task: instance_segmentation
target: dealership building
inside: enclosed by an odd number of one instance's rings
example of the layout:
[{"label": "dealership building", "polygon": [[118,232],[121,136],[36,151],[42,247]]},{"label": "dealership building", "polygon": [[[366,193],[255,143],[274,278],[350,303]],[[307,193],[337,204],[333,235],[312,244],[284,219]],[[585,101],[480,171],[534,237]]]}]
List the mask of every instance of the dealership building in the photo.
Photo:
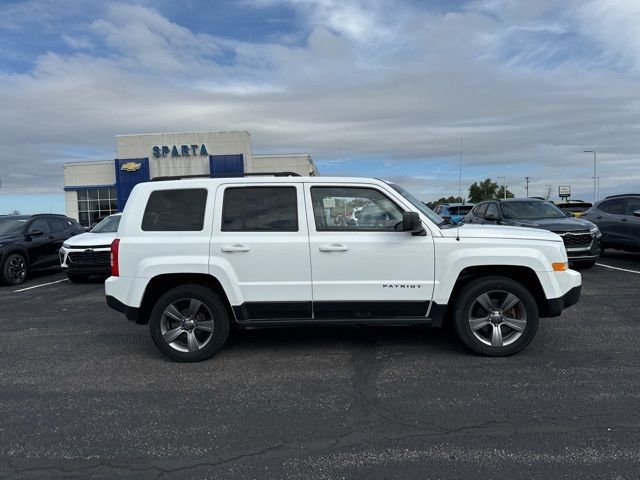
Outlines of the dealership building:
[{"label": "dealership building", "polygon": [[248,174],[291,172],[304,176],[319,175],[316,167],[309,154],[254,154],[251,150],[251,135],[247,131],[207,132],[122,135],[116,137],[117,145],[116,158],[112,160],[81,162],[63,164],[66,214],[86,226],[94,223],[97,219],[122,210],[132,189],[136,184],[160,177],[175,177],[195,175],[226,176],[240,176]]}]

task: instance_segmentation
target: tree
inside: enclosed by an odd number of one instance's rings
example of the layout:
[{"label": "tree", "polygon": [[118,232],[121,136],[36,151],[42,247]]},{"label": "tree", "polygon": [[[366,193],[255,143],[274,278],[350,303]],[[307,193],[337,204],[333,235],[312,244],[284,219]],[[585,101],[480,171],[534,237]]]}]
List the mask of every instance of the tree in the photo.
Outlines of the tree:
[{"label": "tree", "polygon": [[[505,198],[504,191],[504,186],[500,186],[498,189],[496,198]],[[507,189],[506,194],[506,198],[514,198],[514,194]]]},{"label": "tree", "polygon": [[441,204],[450,203],[462,203],[462,199],[459,197],[450,196],[448,197],[442,197],[439,199],[435,201],[426,203],[427,205],[430,209],[434,209],[437,205]]},{"label": "tree", "polygon": [[[479,182],[474,182],[469,188],[469,202],[476,203],[486,200],[500,198],[504,198],[504,191],[503,186],[499,187],[497,183],[492,181],[489,177],[483,181]],[[512,198],[515,196],[508,189],[506,193],[507,198]]]},{"label": "tree", "polygon": [[11,211],[9,215],[19,215],[22,213],[18,210],[15,210]]}]

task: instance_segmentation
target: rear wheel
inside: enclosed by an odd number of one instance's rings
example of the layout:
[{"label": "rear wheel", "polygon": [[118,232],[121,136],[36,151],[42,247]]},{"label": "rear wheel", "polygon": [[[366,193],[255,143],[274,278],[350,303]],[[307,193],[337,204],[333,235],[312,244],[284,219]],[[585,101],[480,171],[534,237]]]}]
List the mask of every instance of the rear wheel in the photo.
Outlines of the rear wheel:
[{"label": "rear wheel", "polygon": [[466,285],[455,301],[454,310],[454,326],[461,341],[470,349],[478,354],[490,356],[507,356],[521,351],[532,341],[538,328],[539,316],[537,305],[532,295],[522,284],[505,277],[487,277],[472,281]]},{"label": "rear wheel", "polygon": [[230,325],[229,318],[225,306],[217,294],[210,289],[199,285],[185,285],[173,289],[161,296],[152,310],[149,323],[152,339],[161,352],[173,360],[180,362],[195,362],[209,358],[221,348],[228,337]]},{"label": "rear wheel", "polygon": [[3,264],[2,267],[1,275],[3,282],[12,285],[18,285],[24,282],[27,274],[27,263],[25,257],[18,253],[13,253],[8,255]]}]

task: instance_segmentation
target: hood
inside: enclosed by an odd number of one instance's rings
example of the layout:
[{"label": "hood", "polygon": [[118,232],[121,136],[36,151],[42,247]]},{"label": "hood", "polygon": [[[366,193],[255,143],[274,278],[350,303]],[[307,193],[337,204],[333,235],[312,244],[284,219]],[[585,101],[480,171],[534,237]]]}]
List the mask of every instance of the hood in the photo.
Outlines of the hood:
[{"label": "hood", "polygon": [[21,233],[20,235],[0,235],[0,244],[8,243],[24,237]]},{"label": "hood", "polygon": [[550,230],[554,232],[561,232],[587,230],[596,227],[593,223],[583,219],[572,217],[568,218],[551,218],[531,220],[511,220],[505,221],[505,224],[512,226],[517,226]]},{"label": "hood", "polygon": [[68,238],[64,243],[69,246],[74,248],[85,247],[89,247],[110,246],[113,241],[117,236],[117,232],[95,233],[88,232]]},{"label": "hood", "polygon": [[501,225],[462,224],[463,226],[443,229],[441,231],[444,237],[450,238],[454,238],[459,234],[460,238],[517,239],[552,241],[557,242],[562,242],[562,238],[548,230],[505,226]]}]

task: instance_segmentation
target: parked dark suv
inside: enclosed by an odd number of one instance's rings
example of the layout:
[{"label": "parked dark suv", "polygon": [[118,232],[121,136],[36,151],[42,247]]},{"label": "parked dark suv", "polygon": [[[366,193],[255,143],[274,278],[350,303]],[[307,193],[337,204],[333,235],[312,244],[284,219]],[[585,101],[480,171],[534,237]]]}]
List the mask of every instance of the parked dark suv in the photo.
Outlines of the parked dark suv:
[{"label": "parked dark suv", "polygon": [[597,224],[603,235],[603,247],[608,247],[631,251],[640,251],[640,194],[625,194],[607,197],[603,200],[596,203],[581,217]]},{"label": "parked dark suv", "polygon": [[27,216],[17,216],[13,215],[0,217],[0,281],[14,285],[22,283],[29,271],[59,266],[58,251],[61,247],[63,242],[73,235],[83,233],[84,229],[74,220],[63,215],[49,214],[40,214]]},{"label": "parked dark suv", "polygon": [[601,252],[601,233],[595,224],[581,218],[572,217],[548,201],[530,198],[499,199],[487,201],[477,204],[468,215],[464,217],[463,223],[497,224],[502,225],[528,227],[544,229],[554,232],[563,238],[569,261],[578,267],[589,268],[594,265]]}]

